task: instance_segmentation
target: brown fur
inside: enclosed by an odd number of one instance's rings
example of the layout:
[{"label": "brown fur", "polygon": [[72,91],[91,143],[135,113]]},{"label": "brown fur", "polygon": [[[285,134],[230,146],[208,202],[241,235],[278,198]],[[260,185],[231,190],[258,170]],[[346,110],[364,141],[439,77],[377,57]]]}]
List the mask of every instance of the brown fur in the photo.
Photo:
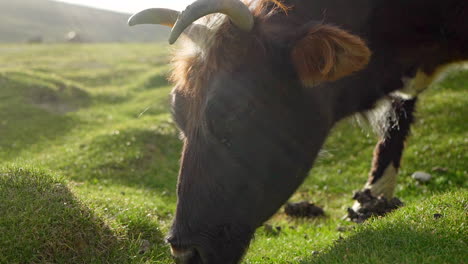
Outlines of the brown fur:
[{"label": "brown fur", "polygon": [[275,11],[279,10],[285,12],[286,14],[291,7],[290,6],[286,6],[281,0],[261,0],[257,7],[253,12],[256,16],[257,15],[261,13],[271,5],[272,5],[275,7],[271,9],[274,11]]},{"label": "brown fur", "polygon": [[292,60],[301,80],[308,85],[318,82],[329,81],[334,81],[361,69],[366,66],[370,58],[371,52],[360,38],[335,27],[324,25],[318,25],[311,28],[306,36],[297,42],[292,52]]}]

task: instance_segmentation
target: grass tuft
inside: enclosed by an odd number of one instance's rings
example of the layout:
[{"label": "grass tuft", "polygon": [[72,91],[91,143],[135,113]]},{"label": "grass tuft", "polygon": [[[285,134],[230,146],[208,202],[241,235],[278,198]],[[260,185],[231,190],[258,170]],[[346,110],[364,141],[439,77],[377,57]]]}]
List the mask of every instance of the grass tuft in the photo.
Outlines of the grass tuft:
[{"label": "grass tuft", "polygon": [[124,246],[124,240],[112,231],[95,213],[80,202],[68,188],[65,180],[42,171],[17,167],[3,168],[0,174],[0,210],[1,214],[0,221],[0,263],[80,263],[124,261],[123,256],[116,254],[120,248]]}]

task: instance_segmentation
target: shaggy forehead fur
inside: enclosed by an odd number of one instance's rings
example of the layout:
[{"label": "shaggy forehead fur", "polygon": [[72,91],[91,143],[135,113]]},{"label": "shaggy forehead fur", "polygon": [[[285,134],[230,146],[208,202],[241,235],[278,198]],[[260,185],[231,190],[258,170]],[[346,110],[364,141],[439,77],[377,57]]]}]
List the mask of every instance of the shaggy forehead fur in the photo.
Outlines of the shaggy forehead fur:
[{"label": "shaggy forehead fur", "polygon": [[[200,36],[204,43],[194,43],[187,39],[183,39],[181,47],[174,51],[172,63],[173,68],[170,80],[174,83],[176,91],[182,93],[187,96],[198,98],[203,97],[203,84],[210,79],[215,70],[232,68],[239,58],[244,58],[248,52],[241,47],[246,45],[244,35],[230,23],[227,23],[228,19],[225,15],[215,14],[203,18],[202,24],[206,25],[210,30],[205,33],[205,36]],[[262,14],[280,11],[287,12],[288,8],[279,0],[253,0],[246,3],[251,7],[253,15],[257,17]],[[222,51],[222,56],[219,55]]]}]

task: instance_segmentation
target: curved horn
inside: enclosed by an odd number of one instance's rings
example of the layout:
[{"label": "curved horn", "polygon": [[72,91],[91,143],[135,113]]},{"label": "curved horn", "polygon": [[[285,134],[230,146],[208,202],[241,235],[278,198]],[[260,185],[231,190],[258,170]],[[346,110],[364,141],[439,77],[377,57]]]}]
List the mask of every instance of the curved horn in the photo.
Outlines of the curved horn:
[{"label": "curved horn", "polygon": [[[168,26],[172,28],[176,22],[180,12],[175,10],[160,8],[149,8],[141,11],[131,16],[128,21],[128,25],[132,26],[144,24],[156,24]],[[192,24],[188,30],[186,30],[186,34],[190,39],[196,43],[198,43],[202,41],[203,36],[205,36],[209,30],[206,26],[202,25]]]},{"label": "curved horn", "polygon": [[253,16],[247,6],[239,0],[198,0],[187,7],[179,16],[171,32],[169,43],[172,44],[176,41],[185,29],[198,19],[209,14],[220,13],[227,15],[236,26],[245,31],[250,31],[254,24]]},{"label": "curved horn", "polygon": [[139,12],[130,17],[128,21],[128,25],[131,26],[142,24],[158,24],[167,26],[172,27],[176,22],[180,12],[175,10],[160,8],[152,8],[150,9],[146,9]]}]

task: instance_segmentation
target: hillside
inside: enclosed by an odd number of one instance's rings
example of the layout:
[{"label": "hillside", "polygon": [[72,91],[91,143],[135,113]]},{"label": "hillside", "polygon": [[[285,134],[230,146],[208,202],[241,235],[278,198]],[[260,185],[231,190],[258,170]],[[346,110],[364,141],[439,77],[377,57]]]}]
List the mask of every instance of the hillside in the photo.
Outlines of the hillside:
[{"label": "hillside", "polygon": [[96,9],[47,0],[0,0],[0,42],[25,42],[34,38],[42,38],[44,42],[63,42],[67,33],[71,31],[75,31],[80,35],[82,39],[88,42],[138,42],[159,41],[166,40],[168,35],[169,29],[159,26],[141,26],[133,28],[128,27],[126,23],[129,15],[108,11]]}]

